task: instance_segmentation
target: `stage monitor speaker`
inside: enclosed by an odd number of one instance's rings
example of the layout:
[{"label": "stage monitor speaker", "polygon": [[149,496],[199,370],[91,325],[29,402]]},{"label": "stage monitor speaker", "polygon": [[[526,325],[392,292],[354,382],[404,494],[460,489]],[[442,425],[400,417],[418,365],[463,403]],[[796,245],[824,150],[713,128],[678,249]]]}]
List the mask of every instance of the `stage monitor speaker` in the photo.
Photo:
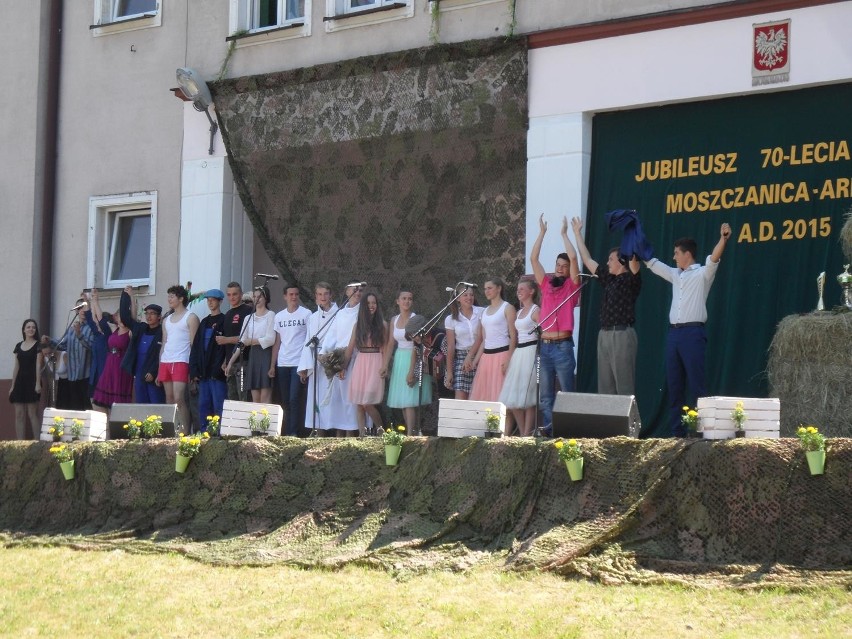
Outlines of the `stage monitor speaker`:
[{"label": "stage monitor speaker", "polygon": [[123,427],[131,418],[142,421],[150,415],[161,415],[163,428],[162,437],[174,437],[176,433],[176,422],[178,418],[176,404],[131,404],[115,403],[111,409],[109,419],[109,439],[127,439],[127,434]]},{"label": "stage monitor speaker", "polygon": [[638,437],[641,423],[634,396],[574,393],[568,392],[558,392],[553,406],[552,425],[552,437],[575,438],[602,438],[618,436]]}]

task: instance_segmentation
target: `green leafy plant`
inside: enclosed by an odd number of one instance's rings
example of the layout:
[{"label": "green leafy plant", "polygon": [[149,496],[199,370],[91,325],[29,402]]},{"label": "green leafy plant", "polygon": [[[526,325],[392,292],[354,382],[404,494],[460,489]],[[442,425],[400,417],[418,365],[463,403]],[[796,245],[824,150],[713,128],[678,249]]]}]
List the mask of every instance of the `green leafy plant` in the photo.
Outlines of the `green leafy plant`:
[{"label": "green leafy plant", "polygon": [[581,459],[583,456],[582,450],[578,442],[574,439],[569,439],[567,443],[560,439],[554,442],[554,446],[557,450],[558,455],[560,460],[565,461]]},{"label": "green leafy plant", "polygon": [[159,415],[149,415],[141,424],[141,430],[143,435],[148,438],[159,436],[162,432],[162,417]]},{"label": "green leafy plant", "polygon": [[49,451],[58,462],[61,463],[72,461],[73,457],[73,450],[66,444],[60,443],[52,446]]},{"label": "green leafy plant", "polygon": [[265,433],[268,431],[270,424],[270,419],[268,410],[264,408],[259,411],[251,410],[249,417],[249,425],[252,433]]},{"label": "green leafy plant", "polygon": [[392,424],[389,428],[385,429],[382,436],[383,438],[384,445],[389,446],[401,446],[405,437],[406,427],[403,425],[399,425],[394,428]]},{"label": "green leafy plant", "polygon": [[699,414],[696,409],[691,408],[687,406],[682,406],[683,414],[681,418],[682,423],[691,431],[697,431],[699,419]]},{"label": "green leafy plant", "polygon": [[54,441],[58,441],[64,434],[64,425],[65,421],[63,417],[59,416],[55,416],[53,419],[53,425],[48,429],[48,433],[53,436]]},{"label": "green leafy plant", "polygon": [[207,432],[214,436],[219,434],[220,428],[220,417],[217,415],[210,415],[206,417],[207,427],[206,432]]},{"label": "green leafy plant", "polygon": [[743,426],[748,417],[747,413],[744,410],[744,405],[742,401],[737,401],[735,407],[731,413],[731,418],[735,425],[737,431],[743,431],[744,427]]},{"label": "green leafy plant", "polygon": [[210,435],[206,432],[189,436],[182,433],[180,434],[179,438],[177,454],[182,456],[191,458],[197,455],[200,450],[201,445],[209,439]]},{"label": "green leafy plant", "polygon": [[805,451],[810,452],[824,450],[825,444],[825,439],[824,435],[820,434],[818,430],[815,426],[810,425],[806,426],[801,426],[797,429],[796,434],[800,441]]},{"label": "green leafy plant", "polygon": [[491,432],[500,432],[500,415],[494,412],[489,408],[485,408],[486,417],[485,415],[486,429]]},{"label": "green leafy plant", "polygon": [[72,440],[78,440],[82,434],[84,423],[81,419],[73,418],[71,424],[70,429],[72,436]]}]

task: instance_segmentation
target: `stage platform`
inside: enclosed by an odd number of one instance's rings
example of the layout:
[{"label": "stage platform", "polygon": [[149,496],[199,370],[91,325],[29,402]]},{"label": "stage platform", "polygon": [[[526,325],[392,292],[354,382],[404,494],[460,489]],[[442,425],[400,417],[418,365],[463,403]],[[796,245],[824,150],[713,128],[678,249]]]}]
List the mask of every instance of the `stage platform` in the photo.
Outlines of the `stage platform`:
[{"label": "stage platform", "polygon": [[284,563],[303,566],[340,567],[352,561],[396,570],[463,569],[486,563],[512,569],[548,570],[615,581],[655,580],[662,574],[717,574],[729,579],[767,579],[778,584],[795,571],[817,571],[835,583],[852,584],[852,439],[828,439],[825,475],[811,476],[798,440],[639,440],[620,438],[580,441],[585,451],[585,479],[572,483],[550,440],[406,438],[398,467],[387,467],[381,439],[301,439],[272,437],[209,441],[183,475],[174,471],[175,439],[78,444],[75,480],[65,481],[45,442],[0,442],[0,531],[5,544],[37,540],[94,548],[179,552],[210,563],[240,565]]}]

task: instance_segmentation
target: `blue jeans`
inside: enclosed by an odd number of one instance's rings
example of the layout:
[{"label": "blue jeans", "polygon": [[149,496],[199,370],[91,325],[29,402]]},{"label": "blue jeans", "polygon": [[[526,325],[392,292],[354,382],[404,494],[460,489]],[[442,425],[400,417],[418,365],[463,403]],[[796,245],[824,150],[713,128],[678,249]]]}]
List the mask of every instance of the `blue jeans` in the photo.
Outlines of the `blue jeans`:
[{"label": "blue jeans", "polygon": [[676,437],[686,437],[688,428],[681,421],[683,405],[687,405],[686,387],[688,383],[691,392],[689,397],[693,400],[688,406],[695,407],[696,398],[706,396],[705,369],[706,334],[703,325],[694,327],[670,328],[667,336],[666,349],[666,373],[671,433]]},{"label": "blue jeans", "polygon": [[573,392],[575,387],[574,381],[575,361],[573,340],[570,339],[554,343],[542,343],[540,347],[540,403],[545,431],[552,428],[552,411],[555,398],[555,382],[558,377],[561,391]]},{"label": "blue jeans", "polygon": [[165,394],[165,390],[162,386],[158,386],[154,383],[149,383],[144,380],[144,374],[134,376],[134,382],[136,403],[143,404],[165,404],[166,400]]},{"label": "blue jeans", "polygon": [[198,385],[199,391],[199,415],[201,426],[200,431],[206,431],[207,425],[207,417],[215,415],[222,417],[223,404],[228,394],[227,384],[224,380],[210,379],[200,380]]},{"label": "blue jeans", "polygon": [[300,417],[303,386],[299,377],[297,365],[292,367],[276,367],[276,378],[278,386],[279,398],[285,408],[285,415],[284,434],[290,436],[298,436],[298,424],[304,423],[304,419]]}]

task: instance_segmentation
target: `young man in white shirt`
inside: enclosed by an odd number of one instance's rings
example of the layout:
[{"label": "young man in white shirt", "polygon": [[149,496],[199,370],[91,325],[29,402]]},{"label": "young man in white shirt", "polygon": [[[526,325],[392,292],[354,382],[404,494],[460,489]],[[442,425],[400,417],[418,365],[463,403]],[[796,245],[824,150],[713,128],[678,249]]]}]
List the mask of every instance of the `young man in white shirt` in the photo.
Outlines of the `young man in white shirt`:
[{"label": "young man in white shirt", "polygon": [[269,375],[276,378],[280,400],[285,408],[285,423],[284,434],[290,436],[298,436],[299,424],[303,423],[301,412],[304,383],[298,373],[301,354],[307,339],[307,326],[312,311],[300,305],[299,287],[285,283],[283,292],[286,308],[276,314],[274,319],[275,341],[273,347]]}]

